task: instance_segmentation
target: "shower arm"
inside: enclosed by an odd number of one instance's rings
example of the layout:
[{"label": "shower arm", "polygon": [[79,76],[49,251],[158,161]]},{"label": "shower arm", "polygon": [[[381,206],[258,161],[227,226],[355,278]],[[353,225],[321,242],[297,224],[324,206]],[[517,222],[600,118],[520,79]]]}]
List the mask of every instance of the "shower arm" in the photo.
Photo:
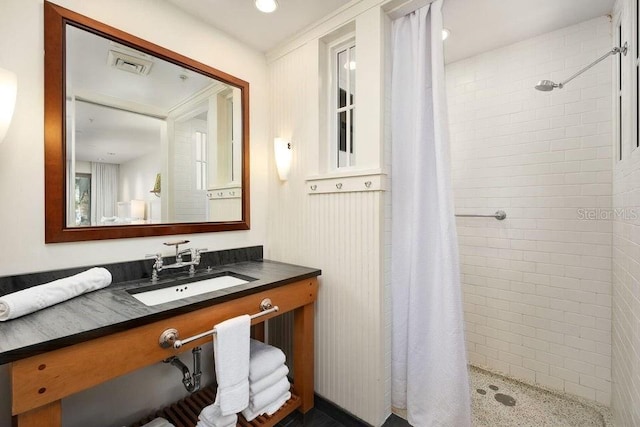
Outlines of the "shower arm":
[{"label": "shower arm", "polygon": [[627,52],[627,45],[626,41],[623,47],[615,47],[605,54],[577,72],[564,81],[557,84],[557,87],[561,89],[570,81],[577,77],[594,66],[608,57],[615,54],[620,53],[626,56]]}]

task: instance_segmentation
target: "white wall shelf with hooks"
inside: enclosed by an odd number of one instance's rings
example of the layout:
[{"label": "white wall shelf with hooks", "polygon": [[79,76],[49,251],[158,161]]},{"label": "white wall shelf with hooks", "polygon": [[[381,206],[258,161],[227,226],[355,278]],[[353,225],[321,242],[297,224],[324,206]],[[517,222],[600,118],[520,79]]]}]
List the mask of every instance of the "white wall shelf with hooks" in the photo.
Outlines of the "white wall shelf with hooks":
[{"label": "white wall shelf with hooks", "polygon": [[339,174],[326,175],[315,177],[308,177],[306,180],[306,189],[308,195],[318,194],[377,191],[386,191],[387,187],[387,175],[379,171],[368,171],[364,172],[354,172]]}]

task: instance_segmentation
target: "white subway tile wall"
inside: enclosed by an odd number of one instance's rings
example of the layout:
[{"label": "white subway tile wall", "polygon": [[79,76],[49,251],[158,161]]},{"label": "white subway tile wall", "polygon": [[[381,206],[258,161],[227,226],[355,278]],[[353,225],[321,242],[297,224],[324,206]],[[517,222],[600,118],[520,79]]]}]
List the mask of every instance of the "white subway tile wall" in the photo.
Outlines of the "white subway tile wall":
[{"label": "white subway tile wall", "polygon": [[[627,124],[623,131],[623,160],[615,162],[613,174],[613,206],[615,210],[613,226],[613,251],[612,268],[613,272],[612,355],[612,400],[611,404],[616,424],[622,426],[640,426],[640,148],[636,147],[634,131],[633,109],[629,105],[636,101],[631,96],[623,101],[623,123]],[[633,1],[623,0],[617,2],[616,9],[624,11],[622,25],[628,31],[632,26],[630,20]],[[625,70],[633,70],[632,62],[635,55],[632,50],[626,60],[630,66]],[[605,378],[610,373],[605,370],[596,370],[596,378]],[[632,71],[628,76],[630,80],[636,77]],[[634,39],[629,38],[632,45]]]},{"label": "white subway tile wall", "polygon": [[447,65],[447,86],[450,117],[452,169],[456,213],[491,214],[500,209],[507,211],[508,219],[460,218],[458,222],[468,355],[471,363],[506,373],[524,380],[609,404],[611,397],[611,282],[612,220],[599,217],[612,207],[612,114],[611,61],[604,61],[560,90],[537,92],[533,86],[541,79],[561,81],[609,50],[612,42],[609,18],[601,17]]}]

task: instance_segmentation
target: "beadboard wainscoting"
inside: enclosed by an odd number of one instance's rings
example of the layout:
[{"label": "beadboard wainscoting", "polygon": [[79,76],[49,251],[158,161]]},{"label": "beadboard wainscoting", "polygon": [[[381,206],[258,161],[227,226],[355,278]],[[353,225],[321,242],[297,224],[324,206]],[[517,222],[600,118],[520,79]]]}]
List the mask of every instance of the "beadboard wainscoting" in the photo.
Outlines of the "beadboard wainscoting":
[{"label": "beadboard wainscoting", "polygon": [[[385,320],[383,274],[384,175],[370,170],[345,176],[308,177],[317,171],[319,132],[318,40],[308,43],[270,62],[271,110],[274,137],[282,137],[291,142],[293,159],[289,179],[284,182],[278,180],[274,162],[271,158],[270,173],[267,258],[313,266],[322,269],[316,312],[315,348],[315,390],[317,394],[373,425],[381,425],[390,412],[390,403],[385,394],[390,374],[385,358]],[[289,337],[279,336],[287,328],[286,321],[269,325],[269,340],[287,349],[290,345]]]}]

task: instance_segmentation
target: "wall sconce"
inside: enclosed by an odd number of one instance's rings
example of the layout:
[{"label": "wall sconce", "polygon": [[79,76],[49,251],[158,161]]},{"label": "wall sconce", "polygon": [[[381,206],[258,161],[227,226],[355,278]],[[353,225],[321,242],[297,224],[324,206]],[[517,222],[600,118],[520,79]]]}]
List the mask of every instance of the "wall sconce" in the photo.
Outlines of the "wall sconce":
[{"label": "wall sconce", "polygon": [[9,127],[14,110],[17,90],[17,79],[15,73],[9,71],[2,68],[0,68],[0,143],[2,143]]},{"label": "wall sconce", "polygon": [[287,141],[282,138],[274,138],[274,149],[276,165],[279,177],[281,181],[286,181],[288,177],[290,171],[292,159],[292,155],[291,144]]}]

